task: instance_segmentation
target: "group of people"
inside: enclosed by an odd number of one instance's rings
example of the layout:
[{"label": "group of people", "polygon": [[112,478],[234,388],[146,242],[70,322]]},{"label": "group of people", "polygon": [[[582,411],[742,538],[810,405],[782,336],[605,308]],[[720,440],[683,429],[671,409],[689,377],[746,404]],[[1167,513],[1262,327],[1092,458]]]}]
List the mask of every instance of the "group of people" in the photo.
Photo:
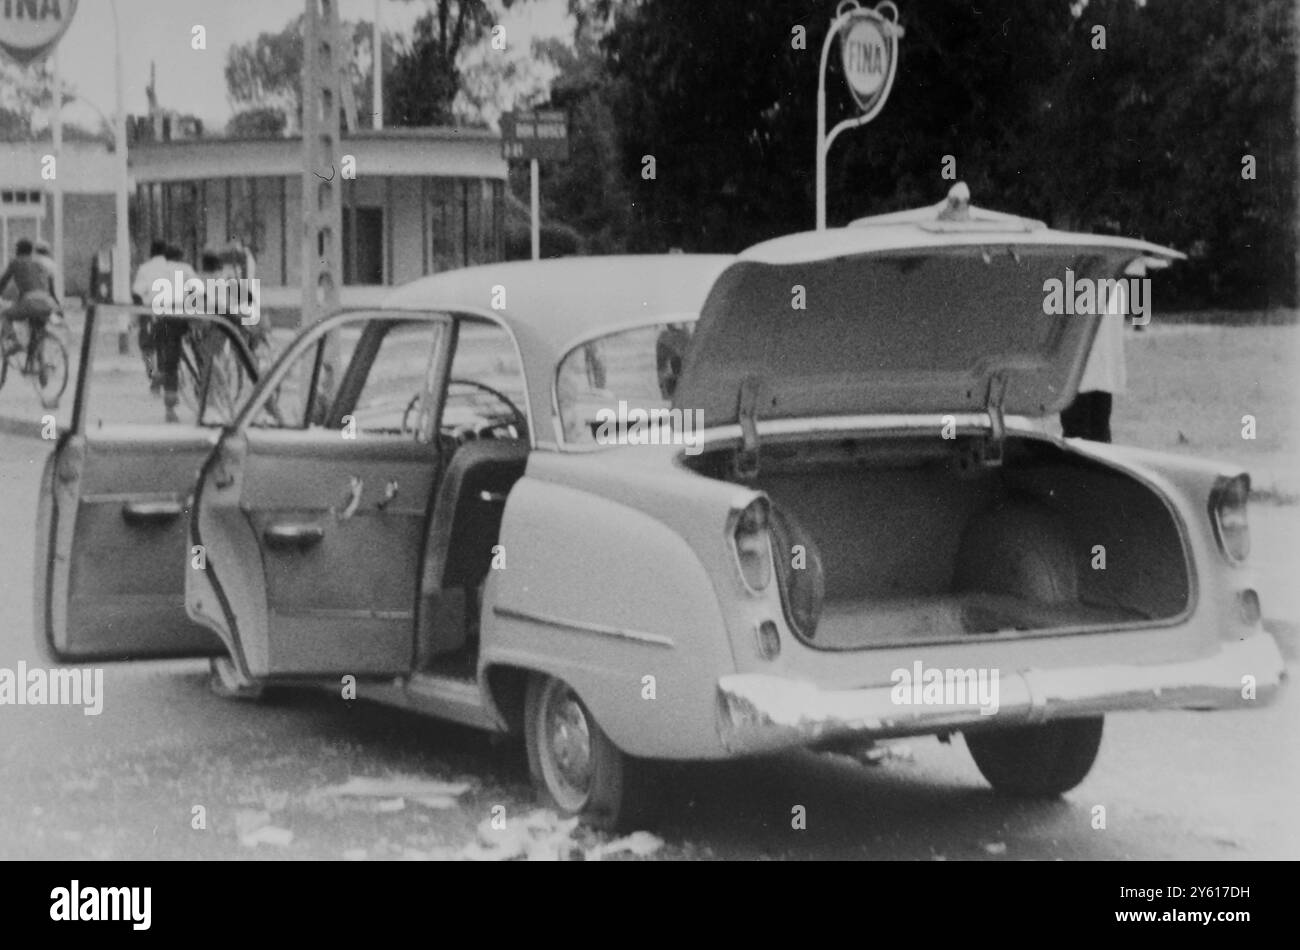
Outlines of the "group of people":
[{"label": "group of people", "polygon": [[[134,303],[142,306],[153,299],[155,282],[161,280],[184,287],[189,280],[251,278],[255,265],[249,252],[240,245],[224,253],[206,248],[200,256],[200,270],[196,272],[179,247],[156,239],[151,244],[149,257],[137,269],[131,288]],[[140,317],[138,324],[138,342],[150,371],[151,392],[162,392],[166,422],[179,422],[177,411],[180,384],[179,373],[183,343],[190,330],[190,323],[183,319],[156,314]],[[241,326],[238,313],[226,314],[246,334],[251,328]],[[216,313],[216,306],[208,309]]]},{"label": "group of people", "polygon": [[16,302],[6,311],[0,334],[4,360],[21,350],[22,346],[13,330],[12,322],[25,321],[29,328],[26,363],[27,373],[43,371],[43,367],[37,366],[40,341],[50,316],[61,310],[55,284],[56,266],[47,244],[21,239],[16,243],[14,256],[0,276],[0,295],[13,285],[18,295]]}]

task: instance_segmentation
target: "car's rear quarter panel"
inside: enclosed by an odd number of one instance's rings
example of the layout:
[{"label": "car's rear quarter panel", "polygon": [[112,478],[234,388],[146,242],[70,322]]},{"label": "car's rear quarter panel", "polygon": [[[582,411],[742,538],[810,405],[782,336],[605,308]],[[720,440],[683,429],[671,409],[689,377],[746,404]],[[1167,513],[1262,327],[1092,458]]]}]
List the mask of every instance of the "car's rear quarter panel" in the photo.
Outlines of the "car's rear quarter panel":
[{"label": "car's rear quarter panel", "polygon": [[[606,452],[563,457],[538,452],[508,498],[501,534],[506,567],[491,572],[485,589],[480,667],[488,671],[504,667],[547,673],[569,682],[619,748],[634,755],[671,758],[711,758],[725,755],[717,731],[717,679],[735,668],[714,574],[731,566],[722,560],[730,502],[744,491],[678,471],[666,452],[640,468],[607,464]],[[646,676],[654,676],[654,699],[646,698]]]}]

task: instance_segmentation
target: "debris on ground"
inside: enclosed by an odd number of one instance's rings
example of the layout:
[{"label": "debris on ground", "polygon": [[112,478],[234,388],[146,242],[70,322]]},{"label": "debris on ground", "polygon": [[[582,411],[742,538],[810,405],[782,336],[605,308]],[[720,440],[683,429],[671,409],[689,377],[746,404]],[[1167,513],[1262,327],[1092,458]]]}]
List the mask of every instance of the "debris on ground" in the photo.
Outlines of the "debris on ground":
[{"label": "debris on ground", "polygon": [[414,776],[397,775],[385,778],[354,776],[343,784],[316,790],[309,797],[347,800],[361,809],[377,813],[390,813],[404,810],[408,801],[429,809],[450,809],[456,806],[458,797],[470,790],[471,786],[469,782],[445,782]]},{"label": "debris on ground", "polygon": [[246,809],[237,812],[235,816],[236,832],[241,845],[252,848],[265,844],[277,847],[286,847],[291,844],[293,837],[292,831],[272,824],[270,812]]},{"label": "debris on ground", "polygon": [[628,853],[636,857],[646,857],[655,853],[663,847],[665,842],[654,834],[644,831],[637,831],[623,838],[589,849],[586,853],[586,860],[600,860],[607,856]]}]

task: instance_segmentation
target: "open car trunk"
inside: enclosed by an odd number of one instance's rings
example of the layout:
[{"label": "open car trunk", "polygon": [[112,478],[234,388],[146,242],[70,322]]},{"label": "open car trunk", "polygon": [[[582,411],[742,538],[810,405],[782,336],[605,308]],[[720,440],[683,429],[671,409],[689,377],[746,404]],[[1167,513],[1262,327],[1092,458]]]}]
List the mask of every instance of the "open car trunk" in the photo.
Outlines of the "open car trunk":
[{"label": "open car trunk", "polygon": [[[1037,439],[1008,437],[1001,466],[985,466],[976,461],[974,439],[939,440],[931,434],[914,438],[844,438],[779,442],[764,438],[759,474],[743,483],[768,493],[775,513],[774,551],[787,604],[791,585],[810,581],[796,575],[794,545],[805,545],[807,570],[823,574],[824,590],[818,622],[800,637],[812,647],[834,650],[939,642],[976,637],[1006,637],[1089,631],[1175,620],[1190,607],[1190,566],[1177,517],[1157,492],[1134,478]],[[735,449],[719,449],[682,461],[703,475],[735,481]]]}]

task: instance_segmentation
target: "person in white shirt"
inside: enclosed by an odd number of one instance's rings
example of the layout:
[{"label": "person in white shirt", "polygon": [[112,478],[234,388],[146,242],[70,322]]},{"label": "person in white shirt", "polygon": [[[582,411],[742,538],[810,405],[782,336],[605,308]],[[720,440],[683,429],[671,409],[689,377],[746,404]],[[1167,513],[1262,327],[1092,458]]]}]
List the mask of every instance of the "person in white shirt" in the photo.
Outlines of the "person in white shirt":
[{"label": "person in white shirt", "polygon": [[[182,318],[155,314],[151,321],[152,341],[157,361],[157,379],[163,391],[165,411],[165,421],[171,423],[180,421],[176,410],[179,400],[179,369],[182,342],[189,327],[188,321]],[[188,280],[198,277],[192,267],[183,260],[183,252],[175,245],[167,245],[164,252],[164,262],[170,270],[170,275],[162,275],[170,284],[177,281],[176,273],[180,272],[179,285],[182,289]],[[148,292],[152,300],[153,292],[151,288]]]},{"label": "person in white shirt", "polygon": [[1103,315],[1091,348],[1075,400],[1060,414],[1063,437],[1079,438],[1108,443],[1112,441],[1110,422],[1114,395],[1123,393],[1126,388],[1126,371],[1124,351],[1125,318],[1127,309],[1122,282],[1118,293],[1107,302],[1107,312]]}]

